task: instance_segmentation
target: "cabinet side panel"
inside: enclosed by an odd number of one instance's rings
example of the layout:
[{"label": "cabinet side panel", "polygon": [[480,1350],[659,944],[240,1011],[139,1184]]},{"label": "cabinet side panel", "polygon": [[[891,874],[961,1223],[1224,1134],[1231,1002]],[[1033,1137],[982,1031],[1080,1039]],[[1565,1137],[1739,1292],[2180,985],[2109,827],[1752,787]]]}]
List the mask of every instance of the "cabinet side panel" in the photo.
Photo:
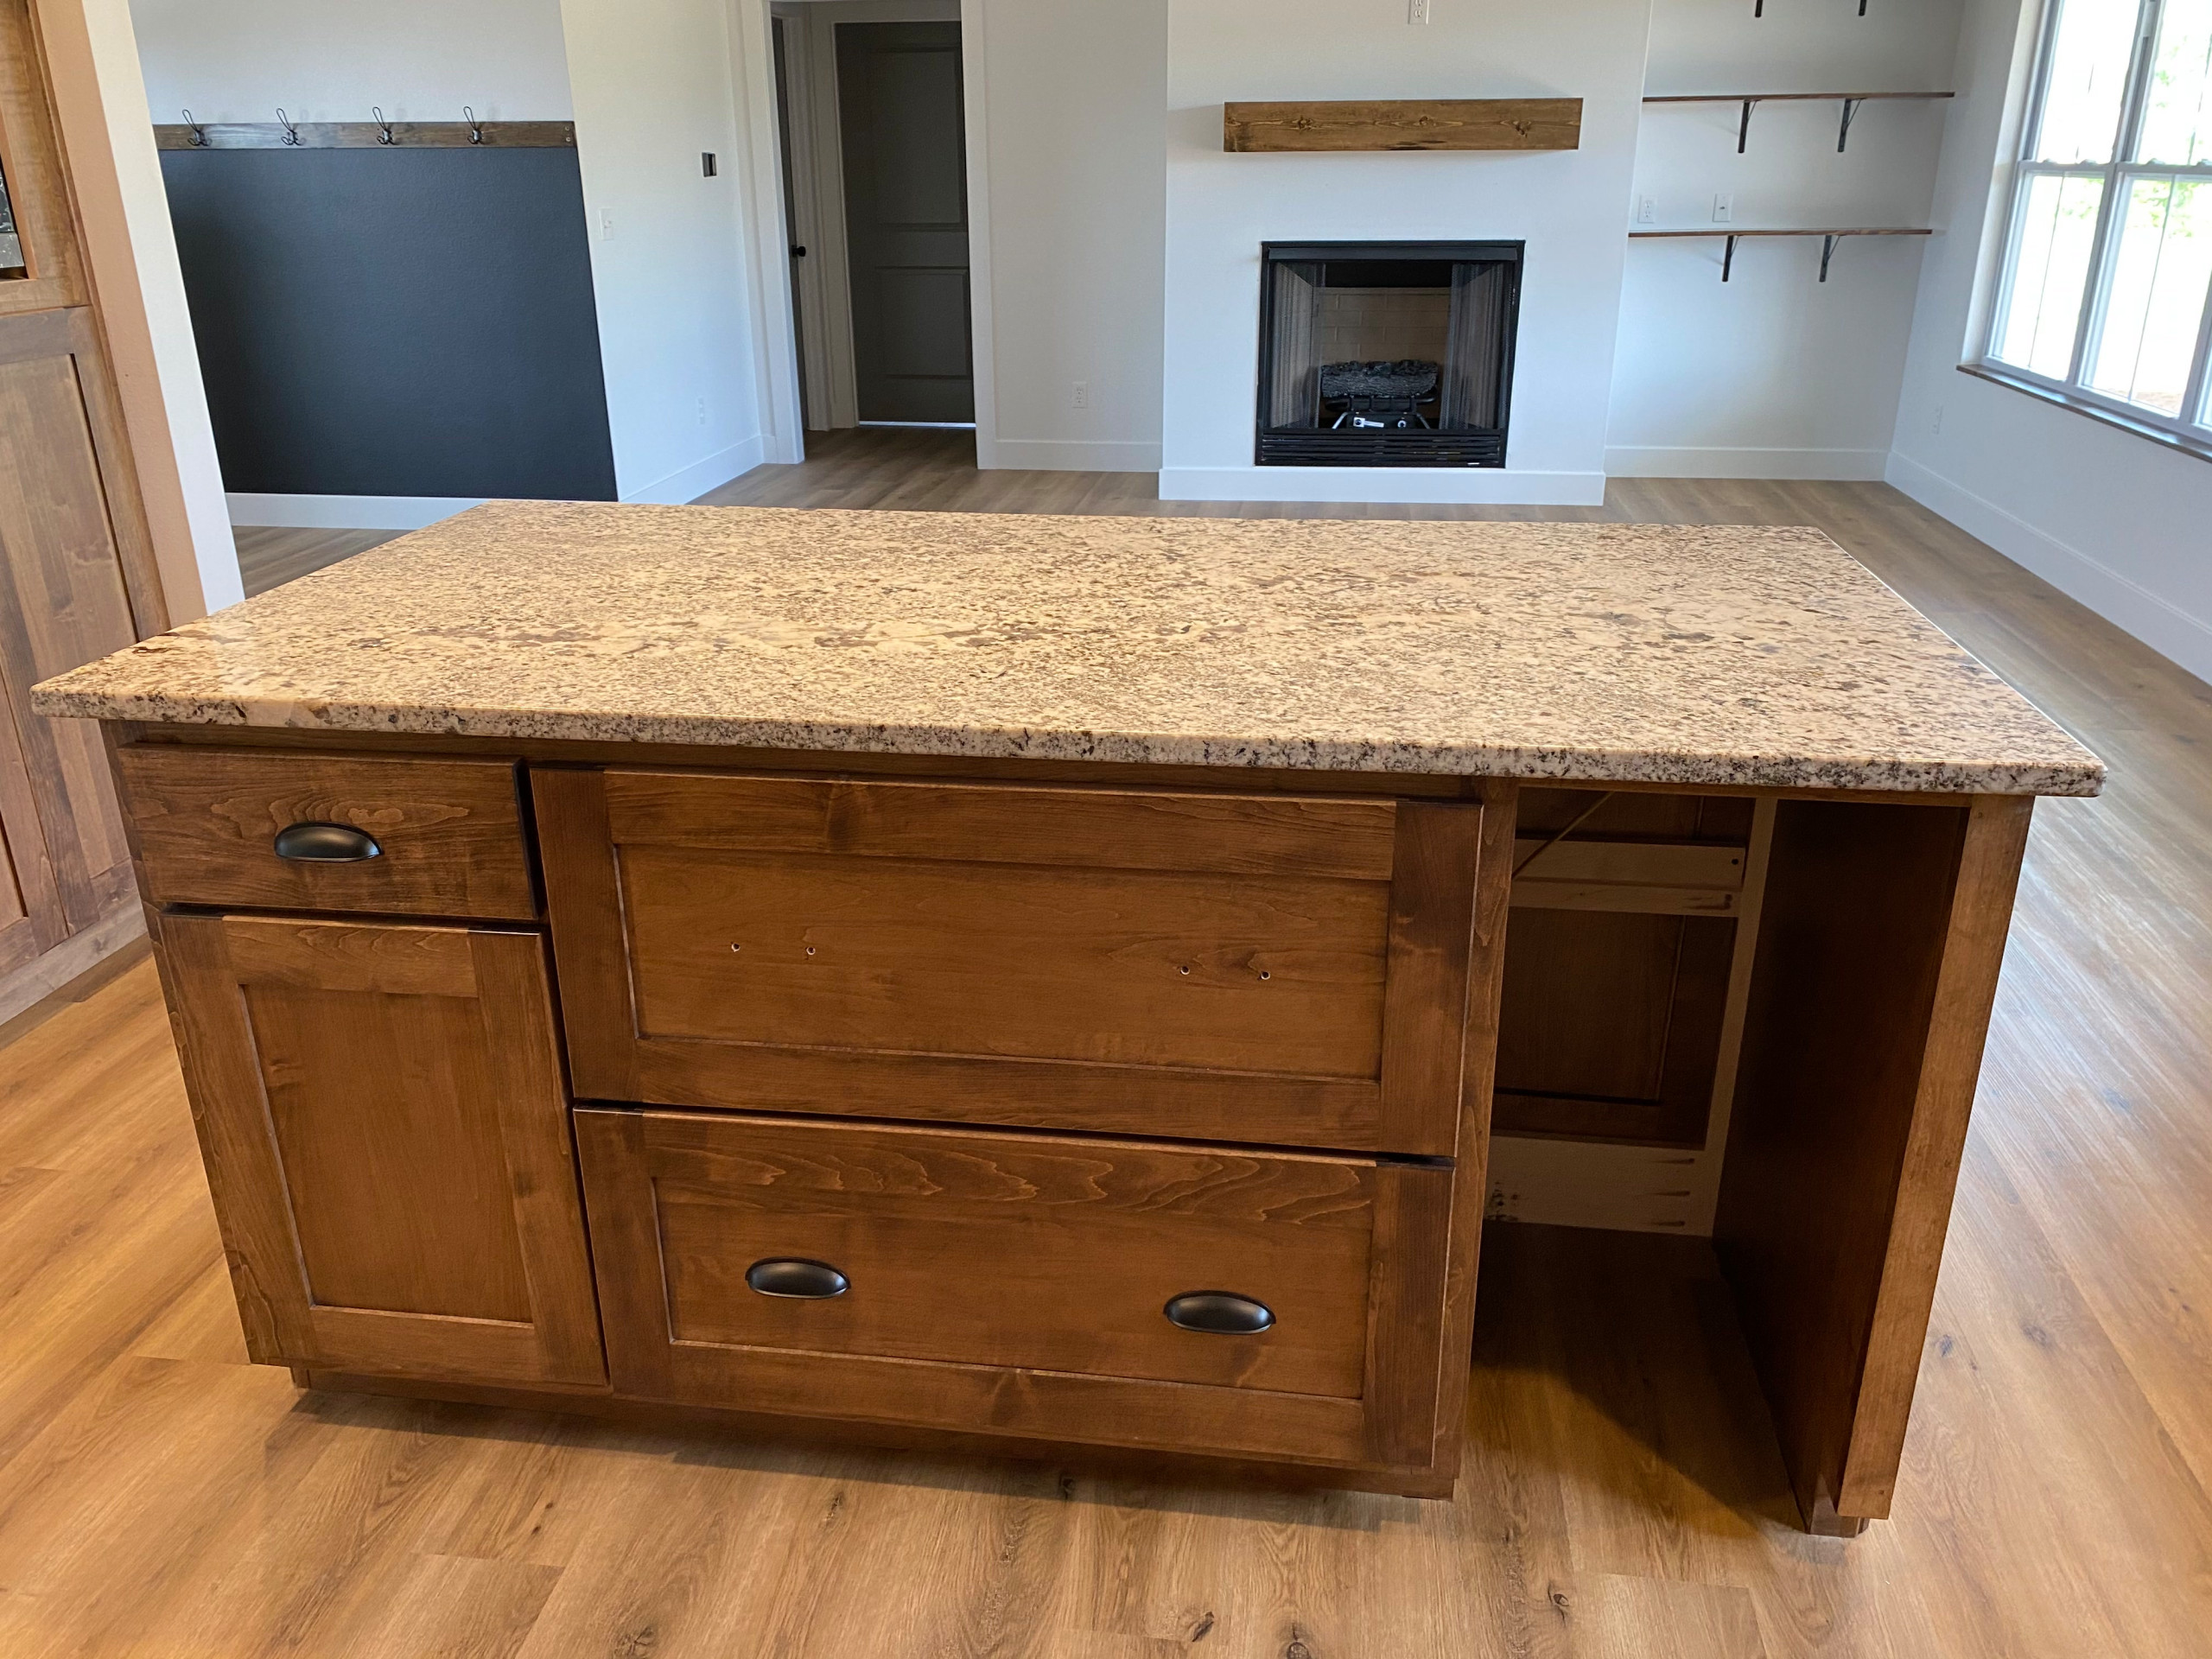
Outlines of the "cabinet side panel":
[{"label": "cabinet side panel", "polygon": [[[1792,800],[1779,805],[1715,1236],[1776,1419],[1787,1466],[1807,1516],[1878,1517],[1887,1511],[2002,945],[2029,804],[1986,799],[1957,810]],[[1866,1454],[1877,1444],[1887,1446],[1887,1474],[1870,1484]]]}]

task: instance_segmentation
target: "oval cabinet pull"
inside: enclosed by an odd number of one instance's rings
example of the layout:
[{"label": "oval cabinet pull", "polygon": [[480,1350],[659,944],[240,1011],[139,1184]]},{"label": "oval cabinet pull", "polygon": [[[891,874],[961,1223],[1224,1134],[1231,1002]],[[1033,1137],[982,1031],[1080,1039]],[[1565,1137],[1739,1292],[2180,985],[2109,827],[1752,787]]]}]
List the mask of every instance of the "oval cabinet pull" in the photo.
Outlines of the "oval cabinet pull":
[{"label": "oval cabinet pull", "polygon": [[318,862],[360,862],[380,855],[381,849],[376,841],[364,831],[348,825],[312,822],[290,824],[277,833],[273,844],[276,855],[289,861]]},{"label": "oval cabinet pull", "polygon": [[796,1258],[769,1258],[754,1262],[747,1271],[746,1282],[755,1293],[772,1297],[805,1300],[827,1300],[847,1293],[850,1282],[843,1273],[823,1262]]},{"label": "oval cabinet pull", "polygon": [[1185,1330],[1211,1334],[1246,1335],[1265,1332],[1275,1323],[1273,1313],[1266,1305],[1254,1299],[1223,1291],[1200,1291],[1181,1294],[1167,1301],[1162,1311],[1170,1322]]}]

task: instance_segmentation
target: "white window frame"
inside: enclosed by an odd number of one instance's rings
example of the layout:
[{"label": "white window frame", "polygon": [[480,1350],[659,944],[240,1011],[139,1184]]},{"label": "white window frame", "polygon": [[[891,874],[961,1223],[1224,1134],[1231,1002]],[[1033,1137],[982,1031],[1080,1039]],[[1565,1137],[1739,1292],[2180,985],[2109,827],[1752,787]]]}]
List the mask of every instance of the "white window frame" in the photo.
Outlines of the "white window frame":
[{"label": "white window frame", "polygon": [[[2139,143],[2148,103],[2147,93],[2163,11],[2162,0],[2140,0],[2136,33],[2111,162],[2102,163],[2036,162],[2063,0],[2046,0],[2008,218],[2005,257],[1980,361],[1980,368],[2199,443],[2212,443],[2212,300],[2208,292],[2181,413],[2175,416],[2099,391],[2083,383],[2101,338],[2119,246],[2121,209],[2138,178],[2212,180],[2212,164],[2189,166],[2148,165],[2130,161]],[[1994,354],[2011,304],[2029,189],[2037,177],[2083,175],[2101,176],[2103,188],[2071,360],[2064,378],[2050,377]]]}]

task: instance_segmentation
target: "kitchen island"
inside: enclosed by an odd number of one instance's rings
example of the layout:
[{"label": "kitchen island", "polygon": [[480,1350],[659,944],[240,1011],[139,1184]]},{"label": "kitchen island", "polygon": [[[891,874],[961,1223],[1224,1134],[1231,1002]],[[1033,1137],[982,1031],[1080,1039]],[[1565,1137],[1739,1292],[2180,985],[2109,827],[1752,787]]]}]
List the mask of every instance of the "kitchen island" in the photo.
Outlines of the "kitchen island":
[{"label": "kitchen island", "polygon": [[517,504],[487,505],[45,684],[37,712],[104,721],[250,1351],[311,1384],[1040,1454],[1156,1457],[1424,1495],[1449,1493],[1458,1471],[1479,1235],[1485,1213],[1712,1234],[1809,1525],[1846,1533],[1888,1510],[2033,798],[2097,791],[2099,762],[1812,530],[1156,519]]}]

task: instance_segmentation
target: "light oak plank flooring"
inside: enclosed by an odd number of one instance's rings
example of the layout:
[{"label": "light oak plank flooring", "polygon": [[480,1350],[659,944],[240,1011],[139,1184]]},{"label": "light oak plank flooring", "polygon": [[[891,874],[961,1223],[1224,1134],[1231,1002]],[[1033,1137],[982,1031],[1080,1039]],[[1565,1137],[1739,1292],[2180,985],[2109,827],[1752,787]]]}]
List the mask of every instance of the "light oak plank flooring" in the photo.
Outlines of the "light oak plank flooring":
[{"label": "light oak plank flooring", "polygon": [[255,595],[393,539],[404,532],[396,531],[238,526],[233,532],[245,594]]},{"label": "light oak plank flooring", "polygon": [[[1499,1226],[1486,1241],[1465,1478],[1455,1503],[1109,1480],[1052,1467],[787,1448],[481,1409],[296,1392],[283,1371],[245,1366],[159,998],[143,963],[0,1048],[0,1647],[5,1656],[509,1655],[518,1659],[1001,1655],[1057,1659],[1779,1658],[1817,1655],[1871,1659],[2198,1659],[2212,1650],[2212,692],[1990,551],[1879,485],[1624,482],[1591,518],[1819,524],[2093,744],[2114,767],[2108,795],[2039,810],[1893,1520],[1850,1544],[1802,1535],[1723,1287],[1699,1242]],[[947,435],[861,433],[819,441],[807,467],[757,472],[720,498],[785,504],[1157,512],[1142,478],[974,473]]]}]

